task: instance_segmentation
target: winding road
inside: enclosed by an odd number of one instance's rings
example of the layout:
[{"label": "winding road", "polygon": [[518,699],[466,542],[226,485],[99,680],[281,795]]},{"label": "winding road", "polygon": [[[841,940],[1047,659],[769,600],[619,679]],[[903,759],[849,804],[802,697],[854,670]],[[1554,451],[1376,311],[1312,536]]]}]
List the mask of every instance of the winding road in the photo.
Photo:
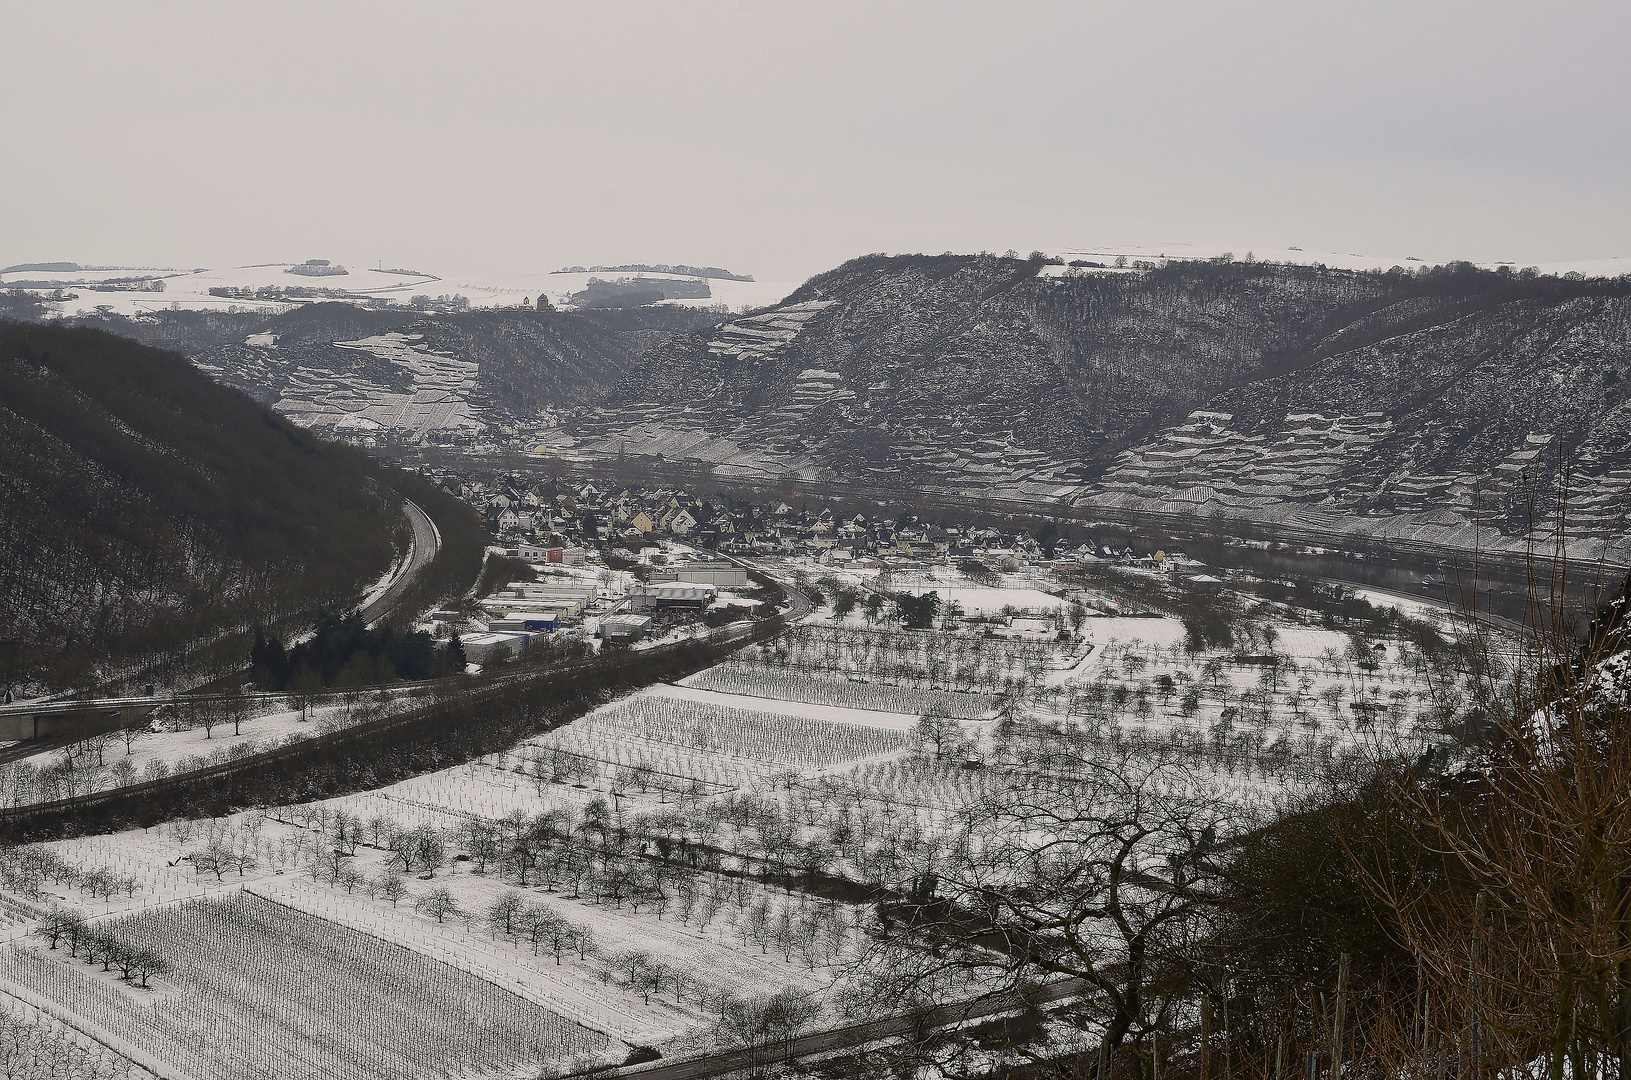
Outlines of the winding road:
[{"label": "winding road", "polygon": [[1010,992],[956,1004],[849,1025],[803,1035],[786,1044],[754,1047],[668,1063],[659,1062],[600,1072],[596,1076],[649,1080],[702,1080],[779,1061],[790,1061],[817,1054],[852,1049],[877,1041],[998,1016],[1025,1007],[1051,1004],[1077,997],[1090,989],[1083,980],[1071,978],[1048,984],[1023,999]]},{"label": "winding road", "polygon": [[440,548],[440,532],[426,513],[410,500],[404,500],[403,508],[412,528],[411,555],[385,593],[359,610],[358,614],[370,625],[389,612],[409,586],[434,559]]}]

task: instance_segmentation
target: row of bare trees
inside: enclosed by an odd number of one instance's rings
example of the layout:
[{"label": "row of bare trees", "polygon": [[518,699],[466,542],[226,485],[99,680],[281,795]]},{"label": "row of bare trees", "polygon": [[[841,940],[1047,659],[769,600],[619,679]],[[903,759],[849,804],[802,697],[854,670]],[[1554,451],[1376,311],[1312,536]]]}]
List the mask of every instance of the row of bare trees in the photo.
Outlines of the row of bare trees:
[{"label": "row of bare trees", "polygon": [[117,968],[123,980],[147,988],[149,978],[162,975],[170,970],[170,962],[155,950],[129,943],[117,933],[100,930],[77,912],[58,906],[52,906],[36,924],[35,932],[50,944],[52,951],[65,944],[71,957],[82,958],[88,964],[100,963],[104,972]]}]

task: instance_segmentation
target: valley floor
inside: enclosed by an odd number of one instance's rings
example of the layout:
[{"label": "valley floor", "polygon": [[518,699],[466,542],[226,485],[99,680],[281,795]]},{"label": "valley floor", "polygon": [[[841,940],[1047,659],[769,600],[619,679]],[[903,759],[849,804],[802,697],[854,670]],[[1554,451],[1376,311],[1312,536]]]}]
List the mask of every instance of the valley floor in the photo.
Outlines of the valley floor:
[{"label": "valley floor", "polygon": [[[1415,752],[1438,741],[1417,652],[1400,640],[1359,651],[1352,636],[1271,612],[1273,671],[1219,651],[1189,652],[1175,617],[1088,616],[1079,640],[1022,630],[1027,618],[1050,624],[1074,597],[1055,580],[1006,581],[995,587],[944,575],[892,587],[943,590],[970,615],[1018,610],[1019,619],[913,634],[820,609],[786,634],[687,679],[620,698],[566,726],[471,763],[343,798],[22,848],[0,858],[0,1003],[91,1054],[195,1080],[280,1075],[296,1057],[316,1076],[391,1077],[432,1073],[521,1077],[619,1061],[640,1046],[674,1059],[731,1045],[717,1021],[732,1002],[781,993],[809,996],[820,1008],[803,1030],[845,1022],[841,1003],[877,921],[874,902],[906,861],[934,850],[939,831],[1024,774],[1007,743],[1015,714],[1113,747],[1184,763],[1185,775],[1252,817],[1320,787],[1333,765],[1384,749]],[[74,910],[104,936],[147,942],[171,964],[145,988],[39,934],[54,907]],[[197,730],[150,738],[130,756],[140,769],[210,745]],[[243,739],[279,739],[328,722],[273,712],[245,724]]]}]

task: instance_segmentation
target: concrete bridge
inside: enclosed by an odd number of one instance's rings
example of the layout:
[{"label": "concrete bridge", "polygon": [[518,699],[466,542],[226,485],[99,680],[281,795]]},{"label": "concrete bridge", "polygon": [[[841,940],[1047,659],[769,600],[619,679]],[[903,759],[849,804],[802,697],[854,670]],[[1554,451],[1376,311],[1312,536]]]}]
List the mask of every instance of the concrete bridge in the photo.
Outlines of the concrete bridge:
[{"label": "concrete bridge", "polygon": [[157,695],[116,699],[76,700],[72,699],[0,705],[0,741],[70,742],[114,731],[131,722],[144,722],[153,710],[172,701],[170,697]]}]

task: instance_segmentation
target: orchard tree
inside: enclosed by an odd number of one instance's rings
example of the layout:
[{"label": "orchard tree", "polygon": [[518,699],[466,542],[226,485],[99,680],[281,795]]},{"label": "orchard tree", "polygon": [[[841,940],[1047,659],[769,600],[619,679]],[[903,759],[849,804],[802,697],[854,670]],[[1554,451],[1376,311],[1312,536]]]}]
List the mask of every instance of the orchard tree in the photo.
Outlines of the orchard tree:
[{"label": "orchard tree", "polygon": [[407,894],[407,887],[401,874],[392,871],[384,874],[377,882],[376,886],[381,897],[391,902],[394,908]]},{"label": "orchard tree", "polygon": [[501,895],[490,904],[486,913],[486,924],[490,934],[507,938],[516,938],[518,919],[523,909],[523,899],[519,892],[511,890]]},{"label": "orchard tree", "polygon": [[414,863],[424,870],[426,879],[433,879],[436,870],[446,865],[447,861],[445,844],[442,833],[427,822],[419,826],[412,833]]},{"label": "orchard tree", "polygon": [[938,761],[952,752],[961,743],[961,727],[956,719],[937,713],[927,713],[919,717],[914,729],[914,739],[921,751],[932,748],[932,760]]},{"label": "orchard tree", "polygon": [[234,853],[230,847],[220,839],[216,838],[211,840],[205,848],[188,853],[184,858],[192,863],[196,874],[214,873],[219,882],[236,861]]},{"label": "orchard tree", "polygon": [[417,910],[436,919],[439,924],[449,915],[459,916],[464,913],[447,887],[443,886],[432,890],[420,897],[415,906]]},{"label": "orchard tree", "polygon": [[148,988],[149,979],[167,974],[171,969],[170,961],[148,948],[136,948],[130,960],[130,969],[133,976],[139,979],[141,988]]}]

